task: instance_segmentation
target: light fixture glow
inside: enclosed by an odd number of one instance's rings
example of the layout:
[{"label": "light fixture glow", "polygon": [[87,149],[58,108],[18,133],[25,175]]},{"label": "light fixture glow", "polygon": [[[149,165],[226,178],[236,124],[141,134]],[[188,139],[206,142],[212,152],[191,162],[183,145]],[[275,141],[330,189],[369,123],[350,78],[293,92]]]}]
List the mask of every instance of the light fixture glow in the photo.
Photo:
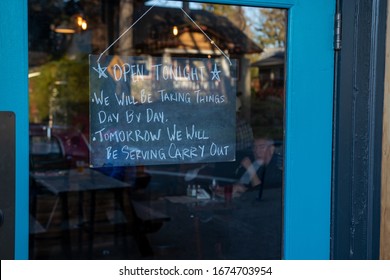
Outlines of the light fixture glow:
[{"label": "light fixture glow", "polygon": [[80,28],[82,25],[84,20],[82,16],[77,16],[76,20],[77,22],[77,24]]},{"label": "light fixture glow", "polygon": [[64,25],[60,24],[62,25],[60,25],[56,27],[55,27],[54,31],[57,33],[68,34],[74,34],[76,32],[75,29],[72,28],[68,26]]},{"label": "light fixture glow", "polygon": [[82,24],[81,25],[82,30],[85,30],[83,31],[87,30],[87,24],[86,20],[83,20]]},{"label": "light fixture glow", "polygon": [[177,36],[178,34],[178,27],[176,26],[174,26],[172,31],[174,36]]},{"label": "light fixture glow", "polygon": [[28,78],[33,78],[38,76],[42,73],[40,72],[33,72],[28,74]]},{"label": "light fixture glow", "polygon": [[58,33],[67,34],[74,34],[74,33],[87,30],[87,22],[83,17],[82,15],[76,15],[67,20],[65,20],[59,25],[54,28],[54,31]]}]

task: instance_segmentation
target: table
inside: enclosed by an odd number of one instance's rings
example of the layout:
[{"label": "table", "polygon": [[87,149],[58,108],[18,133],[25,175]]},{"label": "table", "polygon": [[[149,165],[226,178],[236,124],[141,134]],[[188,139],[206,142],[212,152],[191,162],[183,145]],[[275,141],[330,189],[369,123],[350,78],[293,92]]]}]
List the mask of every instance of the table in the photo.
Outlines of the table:
[{"label": "table", "polygon": [[[170,196],[165,196],[163,199],[173,206],[172,207],[176,213],[176,218],[178,221],[177,215],[184,215],[183,224],[185,224],[185,215],[187,215],[187,221],[193,224],[192,225],[194,230],[194,242],[197,259],[204,259],[204,253],[202,247],[202,224],[207,224],[216,218],[223,216],[229,215],[237,206],[234,202],[229,199],[227,201],[223,196],[219,196],[208,194],[207,196],[203,195],[196,197],[184,195]],[[206,192],[204,188],[200,188],[200,193]]]},{"label": "table", "polygon": [[[43,187],[60,199],[61,203],[61,210],[62,220],[61,224],[62,234],[62,248],[67,257],[71,258],[71,243],[69,229],[70,229],[69,222],[68,195],[73,192],[78,193],[79,197],[78,222],[79,228],[79,249],[81,240],[81,226],[84,220],[83,211],[83,196],[85,192],[89,192],[91,201],[89,212],[89,222],[87,226],[89,233],[89,245],[88,254],[90,258],[92,254],[93,237],[95,222],[96,196],[96,191],[114,191],[116,203],[120,208],[115,210],[123,210],[123,197],[119,193],[133,185],[115,179],[93,169],[86,168],[81,171],[76,169],[44,172],[35,172],[31,173],[32,179],[39,185]],[[119,215],[119,211],[115,211],[115,215]],[[116,221],[120,217],[115,217]]]},{"label": "table", "polygon": [[281,235],[281,220],[274,217],[281,217],[281,190],[267,189],[262,200],[257,200],[258,194],[256,190],[244,192],[239,196],[233,196],[231,201],[225,201],[223,192],[214,199],[199,199],[185,195],[186,186],[182,186],[182,193],[172,193],[158,197],[149,205],[154,209],[165,213],[171,217],[171,222],[166,224],[156,235],[151,236],[150,240],[154,247],[160,249],[160,255],[155,258],[170,259],[253,259],[269,257],[273,259],[279,254]]},{"label": "table", "polygon": [[58,195],[62,193],[86,191],[91,191],[112,189],[125,188],[131,187],[131,184],[117,180],[93,169],[86,168],[81,171],[77,169],[45,172],[34,172],[30,175],[36,180],[36,182],[45,187],[54,194]]}]

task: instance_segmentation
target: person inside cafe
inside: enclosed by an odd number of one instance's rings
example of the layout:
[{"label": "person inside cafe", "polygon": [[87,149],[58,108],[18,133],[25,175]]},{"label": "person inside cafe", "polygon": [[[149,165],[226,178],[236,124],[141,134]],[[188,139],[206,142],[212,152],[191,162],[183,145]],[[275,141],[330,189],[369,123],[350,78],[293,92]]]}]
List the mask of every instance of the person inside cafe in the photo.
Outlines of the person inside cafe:
[{"label": "person inside cafe", "polygon": [[[233,180],[236,180],[235,171],[240,164],[241,160],[252,155],[252,147],[254,139],[253,134],[252,128],[250,124],[243,115],[242,108],[242,103],[240,97],[242,94],[239,92],[236,97],[236,157],[236,161],[220,162],[215,164],[214,172],[216,177],[225,178]],[[220,182],[218,183],[224,184],[224,182]]]},{"label": "person inside cafe", "polygon": [[258,199],[262,199],[263,190],[269,188],[277,188],[282,186],[282,162],[281,155],[275,152],[276,150],[274,141],[269,137],[259,137],[254,140],[253,147],[253,157],[246,157],[241,160],[240,165],[237,169],[236,172],[238,180],[237,183],[233,185],[233,192],[240,193],[250,190],[258,190]]},{"label": "person inside cafe", "polygon": [[243,94],[239,92],[236,98],[236,158],[239,160],[243,159],[243,158],[251,155],[251,148],[254,140],[252,128],[249,123],[243,115],[242,108],[242,103],[240,97]]}]

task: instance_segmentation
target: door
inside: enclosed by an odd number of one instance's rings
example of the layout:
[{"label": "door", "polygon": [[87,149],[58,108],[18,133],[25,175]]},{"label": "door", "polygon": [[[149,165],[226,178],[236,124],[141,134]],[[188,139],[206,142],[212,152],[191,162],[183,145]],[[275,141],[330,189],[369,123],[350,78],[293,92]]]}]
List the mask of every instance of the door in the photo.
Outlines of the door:
[{"label": "door", "polygon": [[[212,1],[212,3],[281,8],[286,9],[288,17],[286,53],[286,83],[284,145],[283,237],[282,254],[283,259],[329,259],[331,170],[332,140],[333,64],[333,28],[335,3],[326,1],[263,0],[265,1]],[[16,119],[16,170],[15,259],[28,259],[29,215],[29,151],[28,147],[29,141],[28,122],[29,124],[27,77],[28,64],[27,59],[27,3],[18,3],[8,0],[0,3],[0,8],[7,12],[2,14],[0,22],[3,29],[12,26],[15,31],[11,33],[1,32],[1,53],[6,66],[1,68],[2,79],[0,101],[0,110],[14,112]]]},{"label": "door", "polygon": [[[3,170],[14,170],[14,174],[6,174],[7,178],[0,178],[1,183],[0,188],[10,188],[10,178],[15,178],[14,183],[14,191],[9,189],[5,190],[1,190],[1,194],[7,193],[11,196],[7,199],[15,198],[15,210],[14,215],[5,216],[3,226],[0,230],[2,231],[2,237],[5,235],[4,228],[10,225],[14,225],[12,229],[6,233],[14,232],[14,237],[10,236],[6,238],[1,238],[0,245],[1,252],[11,243],[14,258],[19,259],[27,259],[28,255],[27,249],[28,247],[28,124],[27,71],[27,6],[25,1],[17,1],[18,3],[11,1],[3,1],[0,5],[0,9],[8,12],[2,13],[0,20],[3,27],[0,33],[1,41],[2,58],[9,67],[9,71],[5,69],[1,70],[2,81],[0,103],[0,111],[7,111],[13,116],[15,123],[15,140],[14,144],[16,148],[14,163],[12,158],[5,159],[12,165]],[[4,26],[11,26],[15,32],[6,33]],[[24,19],[19,21],[15,18]]]}]

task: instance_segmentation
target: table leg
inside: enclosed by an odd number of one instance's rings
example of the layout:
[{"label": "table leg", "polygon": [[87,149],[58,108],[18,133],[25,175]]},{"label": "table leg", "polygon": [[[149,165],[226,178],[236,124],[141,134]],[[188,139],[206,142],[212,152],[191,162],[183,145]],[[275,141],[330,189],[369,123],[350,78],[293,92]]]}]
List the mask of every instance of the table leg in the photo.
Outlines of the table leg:
[{"label": "table leg", "polygon": [[120,215],[120,213],[124,213],[125,209],[124,208],[124,198],[125,192],[124,194],[124,189],[118,189],[114,191],[115,199],[115,207],[114,211],[115,215],[115,243],[116,247],[118,244],[118,240],[117,233],[120,231],[124,249],[125,251],[127,247],[126,232],[126,226],[125,221],[121,220],[123,219],[122,215]]},{"label": "table leg", "polygon": [[78,202],[78,249],[79,257],[82,253],[83,235],[83,229],[84,215],[83,208],[84,198],[84,194],[83,192],[79,192],[78,196],[79,201]]},{"label": "table leg", "polygon": [[70,226],[69,228],[69,212],[68,198],[67,193],[62,193],[60,194],[61,204],[62,220],[61,224],[62,240],[62,251],[64,252],[67,259],[71,259],[72,258],[71,249]]},{"label": "table leg", "polygon": [[94,225],[95,219],[96,199],[96,193],[93,189],[90,193],[90,201],[91,205],[90,209],[89,228],[89,234],[88,258],[91,259],[92,259],[93,248],[94,238]]},{"label": "table leg", "polygon": [[202,252],[202,245],[200,229],[200,220],[198,216],[196,214],[193,219],[194,219],[194,225],[195,231],[196,243],[198,259],[203,259]]},{"label": "table leg", "polygon": [[35,257],[34,253],[35,245],[35,238],[34,225],[31,220],[33,216],[35,218],[36,218],[37,210],[37,193],[36,189],[35,182],[32,182],[30,178],[30,184],[32,187],[32,191],[30,194],[30,212],[32,216],[32,217],[30,215],[29,226],[30,224],[29,233],[29,259],[33,259]]}]

